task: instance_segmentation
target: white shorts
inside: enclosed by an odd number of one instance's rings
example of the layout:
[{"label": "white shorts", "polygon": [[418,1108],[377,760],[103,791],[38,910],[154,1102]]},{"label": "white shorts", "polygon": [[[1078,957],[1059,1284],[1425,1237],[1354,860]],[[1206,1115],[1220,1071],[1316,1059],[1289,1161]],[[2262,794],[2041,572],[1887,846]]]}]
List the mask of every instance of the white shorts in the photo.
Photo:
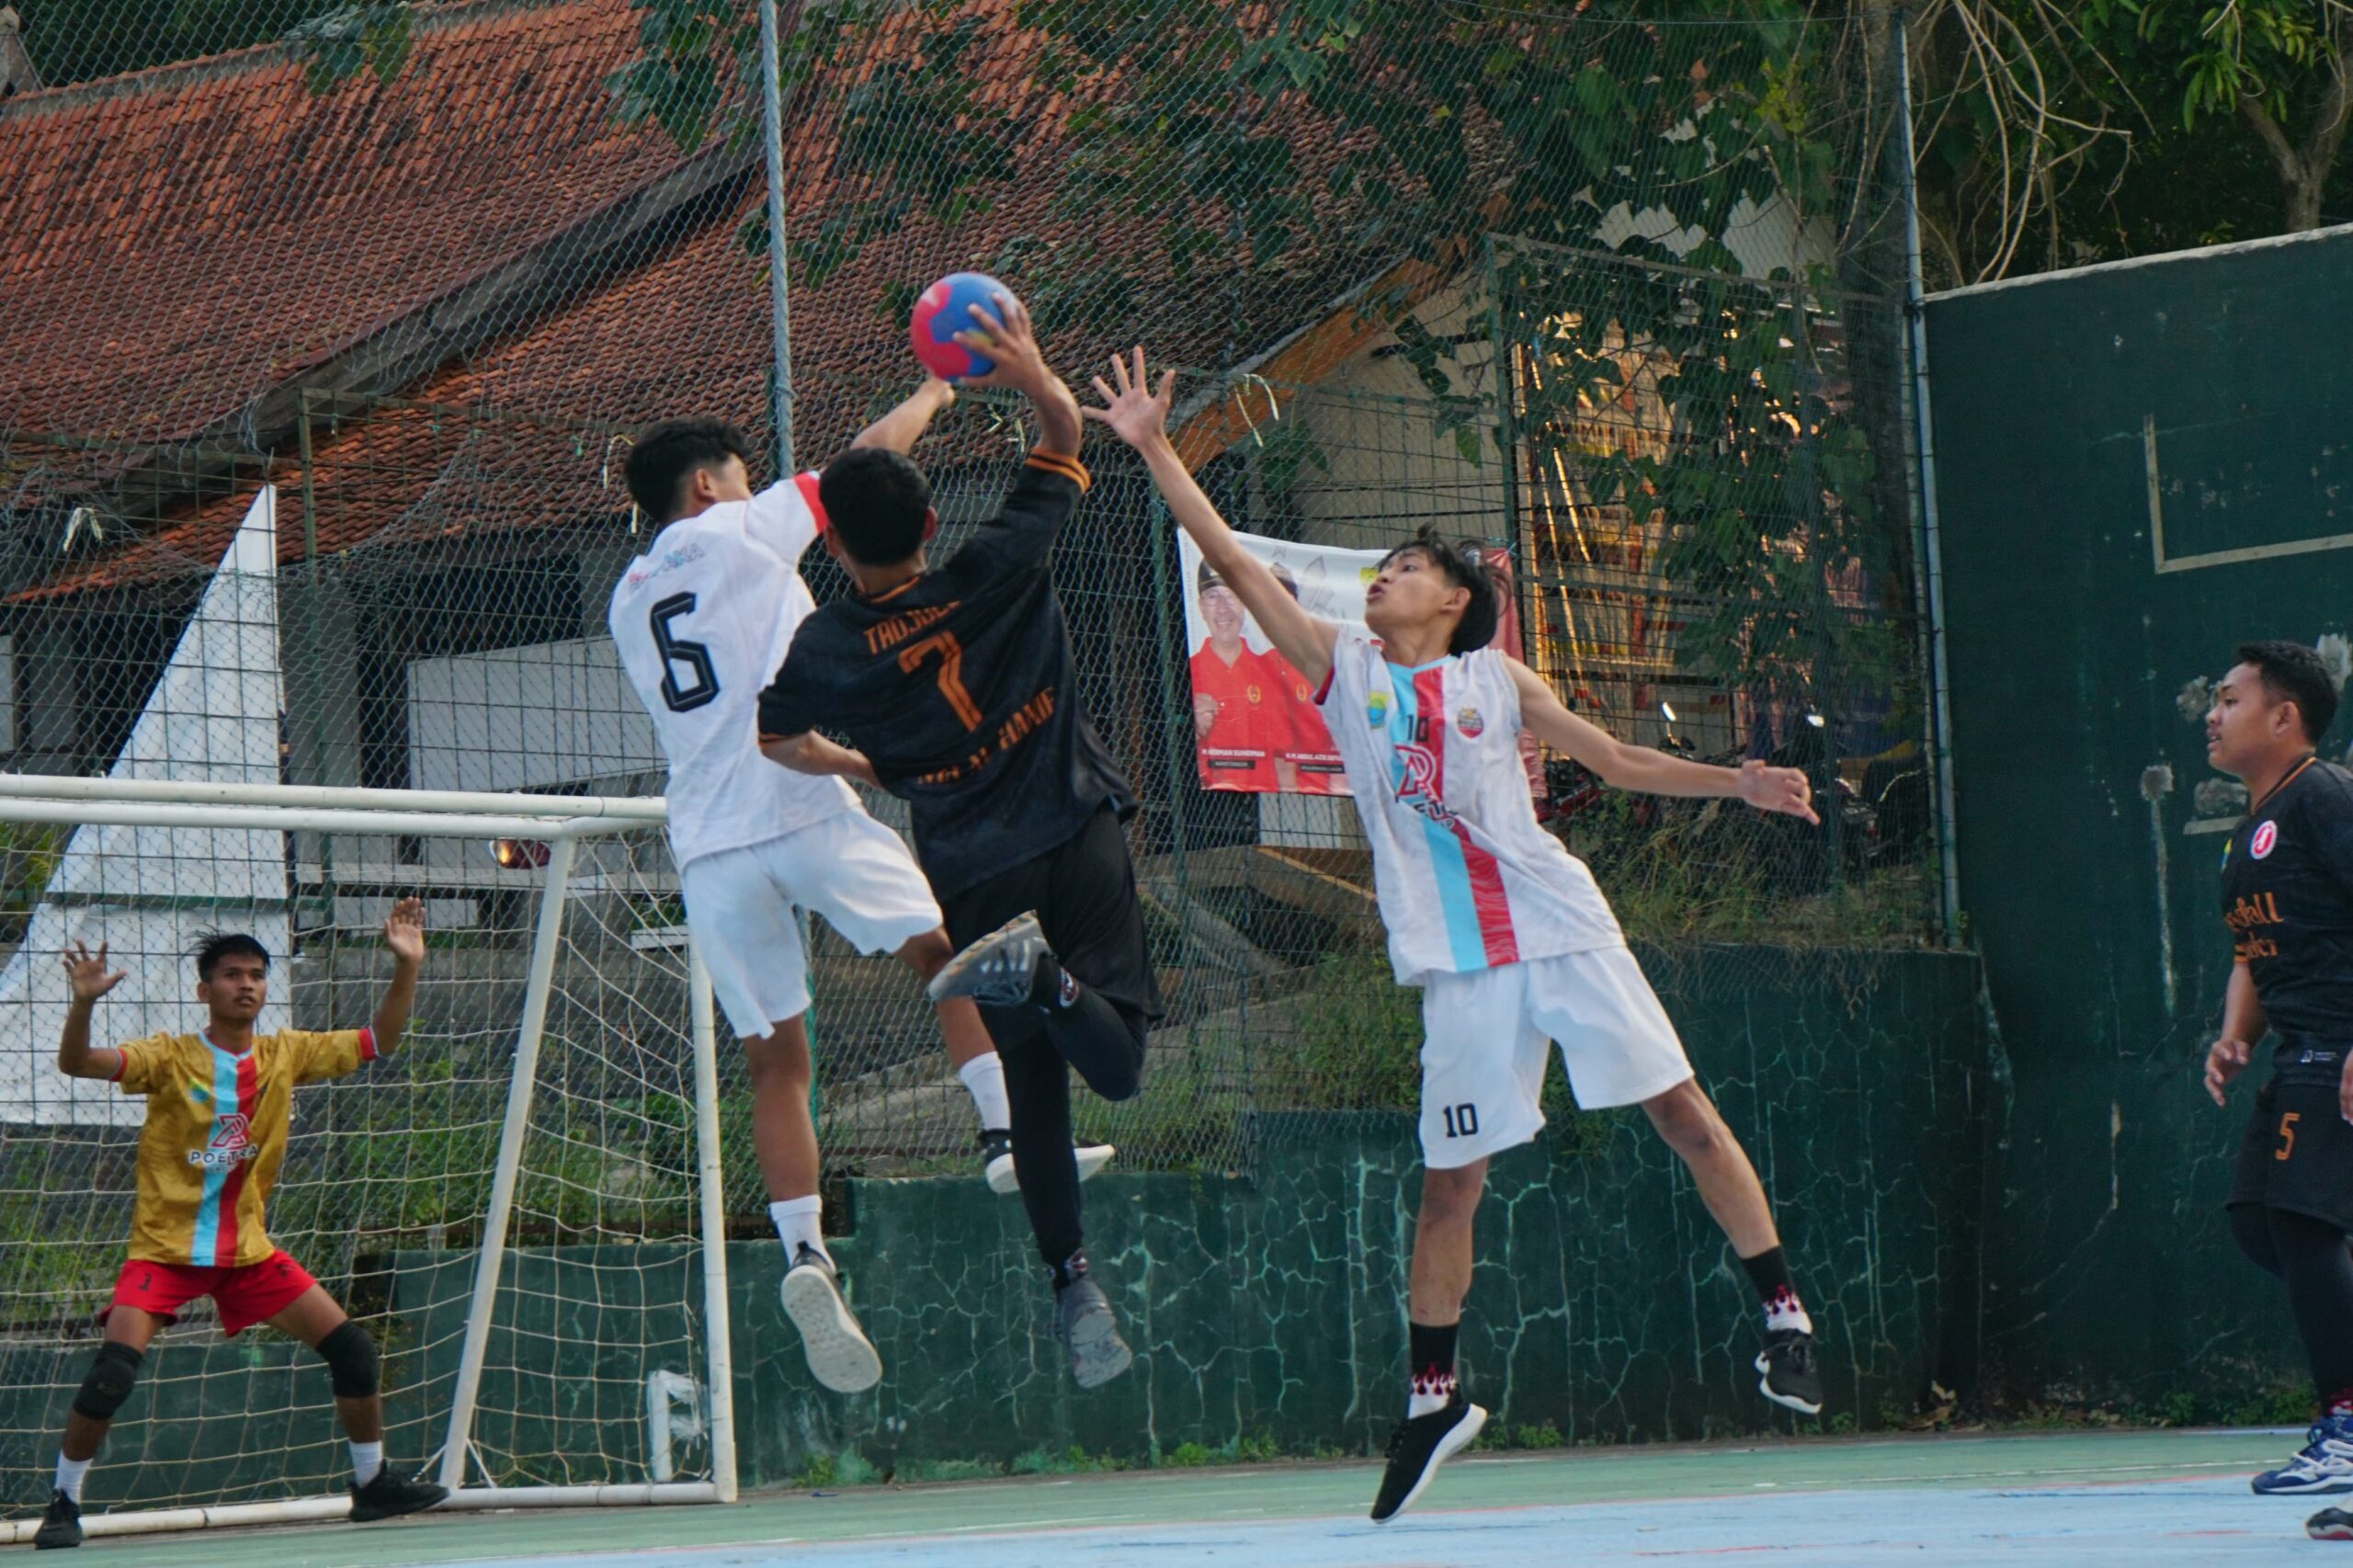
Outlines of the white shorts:
[{"label": "white shorts", "polygon": [[794,915],[795,905],[821,916],[862,953],[890,952],[943,923],[927,881],[899,836],[860,810],[846,810],[794,832],[756,844],[696,858],[681,869],[681,882],[689,929],[710,973],[716,999],[739,1038],[761,1038],[810,1006],[806,957]]},{"label": "white shorts", "polygon": [[1695,1076],[1675,1030],[1631,951],[1621,947],[1511,963],[1465,973],[1432,972],[1425,983],[1420,1133],[1426,1166],[1455,1168],[1533,1140],[1546,1124],[1540,1107],[1551,1041],[1558,1041],[1576,1102],[1587,1110],[1646,1101]]}]

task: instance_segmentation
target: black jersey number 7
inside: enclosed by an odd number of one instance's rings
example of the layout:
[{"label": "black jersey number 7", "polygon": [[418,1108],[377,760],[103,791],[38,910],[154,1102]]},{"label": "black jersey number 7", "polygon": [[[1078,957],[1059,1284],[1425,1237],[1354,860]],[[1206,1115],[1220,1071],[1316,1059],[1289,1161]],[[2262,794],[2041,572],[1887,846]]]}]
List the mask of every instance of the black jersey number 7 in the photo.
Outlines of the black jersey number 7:
[{"label": "black jersey number 7", "polygon": [[[674,712],[686,712],[708,704],[718,697],[721,689],[707,644],[675,636],[672,622],[696,609],[697,598],[693,592],[680,592],[653,605],[650,614],[650,630],[665,665],[661,691],[665,705]],[[691,677],[683,684],[678,679],[680,665],[684,665]]]}]

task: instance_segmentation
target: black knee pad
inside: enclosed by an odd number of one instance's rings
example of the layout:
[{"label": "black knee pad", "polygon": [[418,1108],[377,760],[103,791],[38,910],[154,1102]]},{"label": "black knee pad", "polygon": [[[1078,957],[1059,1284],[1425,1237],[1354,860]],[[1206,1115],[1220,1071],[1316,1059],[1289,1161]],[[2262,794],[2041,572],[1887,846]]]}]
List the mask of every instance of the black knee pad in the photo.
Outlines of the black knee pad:
[{"label": "black knee pad", "polygon": [[330,1370],[332,1391],[337,1397],[355,1398],[372,1396],[380,1392],[381,1363],[378,1350],[369,1334],[356,1321],[347,1320],[324,1337],[316,1348]]},{"label": "black knee pad", "polygon": [[72,1403],[74,1412],[95,1421],[111,1421],[134,1389],[143,1352],[115,1341],[103,1342],[89,1371]]}]

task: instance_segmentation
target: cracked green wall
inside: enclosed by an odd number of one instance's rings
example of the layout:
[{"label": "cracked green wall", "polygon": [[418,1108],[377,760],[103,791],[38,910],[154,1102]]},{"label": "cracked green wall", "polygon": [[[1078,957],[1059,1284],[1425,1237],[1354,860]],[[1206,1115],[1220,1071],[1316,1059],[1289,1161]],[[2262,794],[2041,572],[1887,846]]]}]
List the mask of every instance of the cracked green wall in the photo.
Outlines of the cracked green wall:
[{"label": "cracked green wall", "polygon": [[2353,452],[2341,429],[2353,383],[2353,314],[2333,307],[2353,278],[2353,235],[2338,232],[2039,278],[1931,301],[1928,312],[1948,618],[1961,894],[2016,1078],[2006,1189],[1986,1221],[1998,1243],[1987,1278],[1987,1358],[1996,1388],[2012,1402],[2117,1403],[2206,1419],[2264,1418],[2267,1392],[2295,1387],[2304,1372],[2281,1292],[2233,1248],[2221,1210],[2246,1097],[2218,1112],[2197,1085],[2198,1062],[2217,1025],[2230,959],[2218,912],[2220,829],[2236,817],[2205,761],[2195,680],[2221,675],[2239,641],[2278,637],[2309,643],[2353,629],[2344,551]]},{"label": "cracked green wall", "polygon": [[[1049,1297],[1017,1201],[993,1198],[977,1180],[854,1182],[838,1254],[889,1371],[873,1393],[847,1400],[815,1389],[777,1302],[780,1249],[768,1241],[730,1246],[742,1474],[747,1486],[790,1481],[825,1458],[910,1477],[1061,1460],[1073,1448],[1126,1461],[1268,1441],[1282,1451],[1372,1451],[1403,1403],[1404,1261],[1419,1181],[1412,1125],[1402,1113],[1261,1115],[1247,1174],[1108,1174],[1087,1187],[1091,1253],[1141,1354],[1131,1375],[1090,1396],[1071,1387],[1049,1332]],[[1702,1073],[1779,1201],[1798,1276],[1821,1329],[1834,1410],[1868,1428],[1972,1376],[1984,1104],[1977,966],[1962,956],[1712,949],[1682,960],[1645,960]],[[1461,1349],[1471,1390],[1512,1429],[1550,1427],[1570,1441],[1699,1437],[1787,1427],[1756,1392],[1754,1296],[1684,1174],[1637,1111],[1575,1117],[1495,1162]],[[591,1358],[589,1343],[626,1338],[610,1318],[646,1312],[662,1366],[693,1367],[694,1263],[667,1244],[628,1248],[519,1249],[509,1256],[509,1300],[492,1339],[483,1405],[546,1413],[484,1427],[485,1448],[546,1456],[541,1473],[576,1481],[643,1479],[643,1363]],[[453,1252],[395,1258],[393,1302],[401,1449],[414,1455],[438,1437],[473,1255]],[[322,1414],[292,1434],[210,1429],[206,1446],[274,1463],[292,1436],[306,1473],[336,1474]],[[322,1397],[324,1379],[304,1353],[272,1345],[265,1358]],[[135,1403],[115,1453],[127,1456],[167,1429]],[[253,1351],[214,1346],[166,1351],[227,1371]],[[0,1426],[30,1436],[63,1415],[0,1410]],[[102,1465],[91,1494],[106,1504],[133,1471]]]}]

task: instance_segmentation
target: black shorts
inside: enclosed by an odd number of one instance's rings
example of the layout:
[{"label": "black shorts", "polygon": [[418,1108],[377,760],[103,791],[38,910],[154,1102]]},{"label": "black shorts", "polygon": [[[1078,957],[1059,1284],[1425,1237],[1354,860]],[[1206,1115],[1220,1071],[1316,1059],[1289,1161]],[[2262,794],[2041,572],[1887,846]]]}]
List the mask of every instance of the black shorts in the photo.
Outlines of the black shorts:
[{"label": "black shorts", "polygon": [[1063,967],[1075,979],[1129,1012],[1156,1020],[1165,1011],[1149,951],[1131,861],[1118,815],[1106,804],[1063,844],[941,901],[946,931],[959,950],[1026,912],[1036,911],[1044,934]]},{"label": "black shorts", "polygon": [[2321,1219],[2353,1233],[2353,1126],[2344,1119],[2336,1084],[2283,1083],[2275,1079],[2260,1091],[2240,1150],[2228,1205],[2262,1205]]}]

